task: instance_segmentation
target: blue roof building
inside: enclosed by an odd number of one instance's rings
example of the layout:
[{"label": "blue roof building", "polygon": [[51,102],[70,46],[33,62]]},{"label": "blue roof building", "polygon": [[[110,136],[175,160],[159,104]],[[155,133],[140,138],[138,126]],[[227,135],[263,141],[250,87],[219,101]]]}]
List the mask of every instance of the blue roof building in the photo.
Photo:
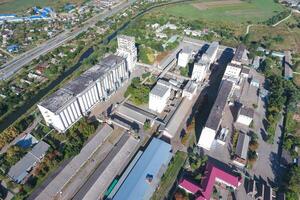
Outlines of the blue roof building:
[{"label": "blue roof building", "polygon": [[171,152],[171,145],[157,138],[153,138],[149,145],[144,152],[119,189],[116,194],[113,198],[113,200],[143,200],[150,199],[157,187],[160,181],[161,177],[166,170],[171,159],[173,155]]},{"label": "blue roof building", "polygon": [[11,45],[7,47],[7,51],[11,53],[14,52],[18,52],[19,48],[19,45],[15,44]]}]

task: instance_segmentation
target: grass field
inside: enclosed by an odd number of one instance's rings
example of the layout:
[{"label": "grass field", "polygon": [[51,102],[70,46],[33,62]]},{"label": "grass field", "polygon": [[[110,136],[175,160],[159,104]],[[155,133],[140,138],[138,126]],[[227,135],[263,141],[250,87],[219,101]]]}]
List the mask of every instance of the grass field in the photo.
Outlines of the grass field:
[{"label": "grass field", "polygon": [[276,3],[272,0],[251,0],[247,1],[233,0],[202,0],[202,1],[185,4],[176,5],[167,7],[162,11],[166,14],[173,15],[179,17],[187,18],[193,20],[200,19],[204,19],[210,21],[218,21],[237,22],[241,23],[250,21],[254,23],[264,21],[271,17],[277,13],[284,10],[284,9],[281,5]]},{"label": "grass field", "polygon": [[3,13],[18,13],[23,11],[34,6],[50,6],[55,8],[56,9],[62,6],[67,3],[75,3],[75,4],[84,2],[84,0],[0,0],[0,14]]}]

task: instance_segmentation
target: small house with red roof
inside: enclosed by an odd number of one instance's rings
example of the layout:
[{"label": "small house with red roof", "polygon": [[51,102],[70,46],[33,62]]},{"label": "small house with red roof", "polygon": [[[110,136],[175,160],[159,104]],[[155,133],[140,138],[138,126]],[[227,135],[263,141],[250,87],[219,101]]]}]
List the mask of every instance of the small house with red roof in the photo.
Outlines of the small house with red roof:
[{"label": "small house with red roof", "polygon": [[186,179],[181,179],[181,181],[180,181],[178,186],[184,190],[188,193],[195,195],[197,193],[201,190],[200,186],[197,185]]}]

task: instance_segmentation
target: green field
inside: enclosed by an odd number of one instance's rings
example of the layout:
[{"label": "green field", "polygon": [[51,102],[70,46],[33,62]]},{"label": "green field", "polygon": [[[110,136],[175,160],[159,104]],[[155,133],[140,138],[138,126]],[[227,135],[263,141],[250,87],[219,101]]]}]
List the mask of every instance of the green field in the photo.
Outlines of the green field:
[{"label": "green field", "polygon": [[162,11],[166,14],[189,19],[193,20],[200,19],[204,19],[210,21],[217,21],[236,22],[240,23],[249,21],[254,22],[261,22],[266,20],[274,15],[279,12],[285,10],[281,5],[276,3],[272,0],[254,0],[244,1],[230,0],[216,1],[212,0],[208,1],[207,1],[192,2],[194,3],[176,5],[167,7]]},{"label": "green field", "polygon": [[26,10],[29,8],[36,6],[50,6],[56,8],[56,9],[63,6],[64,4],[69,3],[81,3],[85,1],[83,0],[0,0],[0,14],[3,13],[18,13]]}]

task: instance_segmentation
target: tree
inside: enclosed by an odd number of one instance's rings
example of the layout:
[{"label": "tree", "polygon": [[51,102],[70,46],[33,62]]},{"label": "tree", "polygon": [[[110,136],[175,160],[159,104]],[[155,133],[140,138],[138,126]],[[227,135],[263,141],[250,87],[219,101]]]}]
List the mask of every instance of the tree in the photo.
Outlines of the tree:
[{"label": "tree", "polygon": [[149,130],[151,127],[150,121],[151,120],[147,119],[146,120],[144,123],[143,127],[145,131]]},{"label": "tree", "polygon": [[299,196],[300,190],[300,167],[296,166],[294,166],[289,170],[288,179],[289,177],[288,185],[288,189],[295,193],[297,193]]}]

